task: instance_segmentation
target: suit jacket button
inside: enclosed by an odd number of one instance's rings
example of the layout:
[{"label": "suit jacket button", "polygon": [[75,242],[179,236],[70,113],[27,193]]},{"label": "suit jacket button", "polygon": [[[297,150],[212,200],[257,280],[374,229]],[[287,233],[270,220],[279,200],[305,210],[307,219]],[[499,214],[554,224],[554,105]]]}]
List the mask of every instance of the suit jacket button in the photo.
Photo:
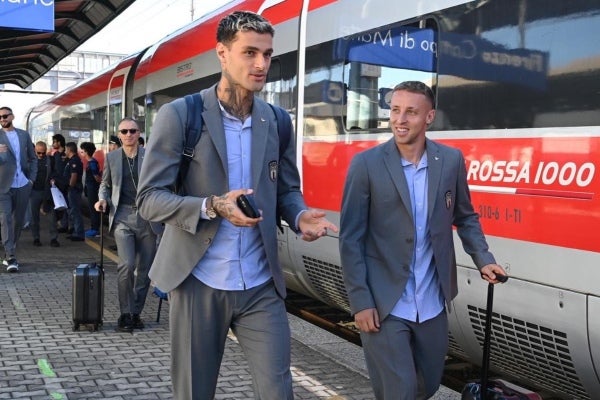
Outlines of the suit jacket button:
[{"label": "suit jacket button", "polygon": [[406,243],[412,244],[413,242],[413,238],[407,238],[406,241]]},{"label": "suit jacket button", "polygon": [[408,266],[404,266],[403,269],[405,271],[409,271],[409,267]]}]

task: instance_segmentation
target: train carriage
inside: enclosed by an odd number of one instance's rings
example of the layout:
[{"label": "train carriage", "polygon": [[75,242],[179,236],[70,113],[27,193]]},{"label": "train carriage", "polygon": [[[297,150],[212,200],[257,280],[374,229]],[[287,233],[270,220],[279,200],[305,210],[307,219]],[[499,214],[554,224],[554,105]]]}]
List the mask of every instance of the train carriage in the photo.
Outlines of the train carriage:
[{"label": "train carriage", "polygon": [[[600,225],[599,177],[595,170],[600,152],[600,8],[598,0],[425,0],[395,3],[384,0],[237,0],[203,17],[121,63],[44,102],[30,112],[28,128],[35,138],[49,139],[49,133],[87,131],[104,150],[121,117],[132,116],[139,120],[148,139],[152,141],[152,124],[160,105],[217,82],[220,67],[214,52],[216,24],[223,15],[239,8],[260,12],[275,25],[274,54],[267,84],[259,96],[290,111],[296,128],[297,153],[305,197],[309,206],[325,210],[331,220],[338,223],[343,183],[350,160],[358,152],[389,139],[387,95],[395,84],[405,80],[422,80],[436,89],[438,114],[427,136],[461,149],[465,157],[473,203],[480,217],[492,251],[513,278],[496,292],[497,316],[492,354],[492,367],[570,399],[600,399],[600,285],[600,242],[594,233]],[[349,309],[342,278],[336,233],[309,245],[287,229],[279,235],[279,255],[290,288],[345,310]],[[459,295],[449,309],[451,353],[479,362],[482,341],[486,285],[461,247],[457,247]]]}]

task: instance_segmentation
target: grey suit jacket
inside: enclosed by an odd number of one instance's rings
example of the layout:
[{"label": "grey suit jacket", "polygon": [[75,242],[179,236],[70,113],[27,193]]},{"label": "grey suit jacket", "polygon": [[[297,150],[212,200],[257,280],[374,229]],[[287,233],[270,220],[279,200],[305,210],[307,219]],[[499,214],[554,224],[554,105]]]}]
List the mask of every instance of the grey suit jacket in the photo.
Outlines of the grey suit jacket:
[{"label": "grey suit jacket", "polygon": [[[6,193],[10,190],[15,174],[17,166],[17,162],[14,151],[4,130],[0,128],[0,144],[4,144],[8,147],[8,151],[4,153],[0,153],[0,193]],[[37,176],[37,160],[33,144],[30,136],[28,132],[21,129],[15,128],[19,139],[20,153],[20,162],[21,168],[26,177],[33,182]]]},{"label": "grey suit jacket", "polygon": [[[186,197],[173,193],[173,187],[179,168],[184,141],[184,126],[188,115],[184,99],[178,99],[162,106],[157,115],[148,143],[145,162],[141,172],[137,203],[142,217],[148,220],[165,223],[165,229],[149,276],[163,291],[170,291],[179,285],[190,273],[209,247],[219,227],[221,219],[205,220],[201,218],[201,207],[204,199],[211,195],[220,195],[230,191],[228,183],[228,163],[224,128],[215,86],[202,91],[204,110],[202,114],[203,124],[201,137],[195,148],[195,154],[184,182]],[[300,180],[295,161],[295,144],[293,138],[280,158],[279,149],[279,139],[275,115],[267,103],[255,97],[252,112],[252,155],[251,170],[255,201],[264,219],[259,226],[269,265],[278,293],[285,297],[285,283],[277,256],[276,223],[276,210],[293,228],[299,211],[306,209],[300,190]],[[278,173],[273,177],[274,167]]]},{"label": "grey suit jacket", "polygon": [[[415,233],[409,190],[403,170],[400,154],[393,138],[387,142],[358,154],[352,160],[345,184],[340,223],[340,248],[344,279],[349,297],[352,313],[376,306],[381,320],[387,316],[403,293],[409,274],[414,249]],[[465,251],[470,255],[478,269],[494,261],[480,226],[479,219],[472,206],[466,176],[465,160],[459,150],[426,140],[428,167],[428,220],[436,270],[445,300],[449,303],[457,295],[456,268],[452,226],[456,226]]]},{"label": "grey suit jacket", "polygon": [[[123,149],[119,148],[107,154],[98,195],[99,199],[107,201],[109,209],[109,231],[111,230],[115,214],[119,204],[120,198],[123,175]],[[145,156],[145,149],[142,147],[138,147],[138,174],[140,174]]]}]

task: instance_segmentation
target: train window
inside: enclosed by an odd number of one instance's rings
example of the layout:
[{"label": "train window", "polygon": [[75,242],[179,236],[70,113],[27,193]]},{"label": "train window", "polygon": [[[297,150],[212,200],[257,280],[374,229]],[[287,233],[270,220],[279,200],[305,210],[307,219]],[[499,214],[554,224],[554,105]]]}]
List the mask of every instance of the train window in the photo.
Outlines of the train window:
[{"label": "train window", "polygon": [[437,66],[437,37],[434,20],[427,20],[409,24],[384,27],[350,36],[338,40],[336,51],[344,58],[343,79],[343,87],[327,93],[334,94],[334,101],[343,101],[345,105],[345,129],[350,132],[377,132],[389,130],[389,95],[393,87],[402,81],[411,80],[422,81],[433,87]]},{"label": "train window", "polygon": [[122,118],[122,105],[123,104],[119,103],[109,105],[109,115],[110,127],[108,125],[109,135],[116,135],[117,129],[120,122]]},{"label": "train window", "polygon": [[291,72],[296,70],[296,53],[280,55],[272,59],[271,65],[269,71],[266,84],[262,91],[256,95],[268,102],[283,108],[293,115],[295,111],[293,109],[294,105],[295,91],[297,83],[297,77]]},{"label": "train window", "polygon": [[409,24],[388,26],[337,39],[328,43],[323,43],[307,49],[307,60],[315,60],[307,63],[305,95],[305,134],[311,136],[336,135],[348,133],[376,133],[389,131],[389,94],[395,85],[405,80],[419,80],[435,87],[437,63],[437,32],[435,20],[424,20]]},{"label": "train window", "polygon": [[[146,137],[150,140],[153,123],[157,113],[161,106],[176,99],[192,93],[197,92],[209,87],[218,81],[220,74],[214,74],[206,77],[174,86],[136,98],[135,103],[135,111],[139,116],[143,116]],[[140,108],[144,109],[142,112]]]},{"label": "train window", "polygon": [[540,2],[524,2],[520,7],[508,7],[502,2],[483,2],[474,13],[467,5],[448,9],[439,17],[447,31],[440,32],[439,51],[438,114],[444,114],[441,128],[446,130],[531,128],[536,127],[564,127],[600,124],[598,85],[600,77],[600,48],[595,35],[591,34],[600,22],[600,14],[594,11],[598,1],[583,0],[575,2],[555,3],[561,6],[547,7]]}]

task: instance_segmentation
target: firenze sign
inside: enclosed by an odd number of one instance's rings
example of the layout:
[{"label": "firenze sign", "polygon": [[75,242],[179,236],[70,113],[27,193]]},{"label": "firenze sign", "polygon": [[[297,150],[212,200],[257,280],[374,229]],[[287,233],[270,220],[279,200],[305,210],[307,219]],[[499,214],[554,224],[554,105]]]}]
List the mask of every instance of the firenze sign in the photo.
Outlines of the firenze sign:
[{"label": "firenze sign", "polygon": [[7,28],[11,28],[27,30],[46,31],[54,31],[54,0],[0,0],[0,27]]}]

